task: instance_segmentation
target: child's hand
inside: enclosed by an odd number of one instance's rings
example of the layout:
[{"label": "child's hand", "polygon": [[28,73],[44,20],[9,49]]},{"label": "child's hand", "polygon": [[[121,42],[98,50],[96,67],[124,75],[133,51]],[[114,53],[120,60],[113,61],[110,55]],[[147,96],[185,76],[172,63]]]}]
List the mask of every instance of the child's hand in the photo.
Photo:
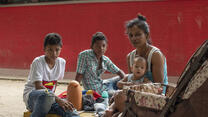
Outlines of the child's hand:
[{"label": "child's hand", "polygon": [[64,111],[68,110],[73,111],[74,107],[72,103],[67,101],[67,100],[62,99],[57,102],[64,110]]},{"label": "child's hand", "polygon": [[135,84],[131,82],[130,82],[125,82],[127,83],[124,85],[130,86]]},{"label": "child's hand", "polygon": [[132,84],[137,85],[142,84],[139,82],[135,82]]}]

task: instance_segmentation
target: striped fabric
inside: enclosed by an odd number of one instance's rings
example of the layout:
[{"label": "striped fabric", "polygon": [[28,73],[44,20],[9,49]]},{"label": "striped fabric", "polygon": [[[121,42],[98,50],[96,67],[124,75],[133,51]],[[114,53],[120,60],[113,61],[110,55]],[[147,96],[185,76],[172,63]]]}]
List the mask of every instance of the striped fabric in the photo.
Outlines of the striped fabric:
[{"label": "striped fabric", "polygon": [[83,85],[86,90],[93,90],[99,93],[100,95],[105,89],[106,91],[106,87],[103,84],[103,80],[101,78],[101,74],[105,72],[107,69],[107,71],[115,74],[116,73],[120,70],[109,58],[103,55],[102,58],[102,68],[100,69],[98,69],[99,66],[98,61],[92,49],[90,49],[81,52],[78,57],[77,66],[77,71],[75,72],[82,74],[84,76],[82,80]]}]

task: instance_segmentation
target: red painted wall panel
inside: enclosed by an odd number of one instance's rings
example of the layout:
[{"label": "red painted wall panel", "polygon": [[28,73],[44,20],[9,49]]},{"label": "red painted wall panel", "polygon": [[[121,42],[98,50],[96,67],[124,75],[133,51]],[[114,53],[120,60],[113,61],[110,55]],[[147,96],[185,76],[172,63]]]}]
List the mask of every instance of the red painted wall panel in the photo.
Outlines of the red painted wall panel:
[{"label": "red painted wall panel", "polygon": [[109,46],[106,55],[110,57],[115,64],[125,71],[127,71],[126,62],[126,54],[133,49],[125,33],[124,22],[135,17],[138,12],[140,12],[146,16],[151,30],[151,37],[154,45],[160,48],[167,58],[168,66],[168,74],[171,76],[175,76],[180,75],[188,60],[192,54],[208,36],[207,32],[208,28],[208,1],[181,1],[173,2],[161,1],[159,2],[154,1],[150,2],[120,2],[98,3],[69,4],[55,5],[22,6],[16,7],[0,7],[0,68],[9,68],[28,69],[34,57],[44,54],[43,51],[43,39],[46,34],[50,32],[56,32],[62,35],[64,44],[61,55],[63,57],[67,60],[67,71],[76,71],[76,64],[77,56],[79,52],[90,47],[91,38],[92,34],[98,31],[104,32],[109,40]]}]

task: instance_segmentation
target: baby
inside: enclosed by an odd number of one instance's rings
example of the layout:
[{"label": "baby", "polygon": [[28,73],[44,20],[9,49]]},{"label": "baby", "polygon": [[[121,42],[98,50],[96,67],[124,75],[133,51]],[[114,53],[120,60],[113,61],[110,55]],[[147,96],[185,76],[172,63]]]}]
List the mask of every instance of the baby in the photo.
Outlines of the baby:
[{"label": "baby", "polygon": [[[134,85],[138,85],[142,83],[146,83],[151,82],[146,78],[144,77],[145,71],[146,73],[147,64],[146,60],[142,57],[136,57],[134,60],[134,62],[132,68],[131,68],[133,73],[131,74],[129,74],[123,79],[117,83],[118,88],[121,89],[125,89],[125,87],[133,86]],[[125,94],[125,91],[123,90],[124,91],[119,91],[115,94],[113,98],[114,98],[114,101],[110,106],[108,110],[107,109],[103,117],[115,117],[119,115],[120,113],[124,111],[125,106],[125,102],[127,98]]]},{"label": "baby", "polygon": [[118,82],[117,85],[119,89],[123,89],[125,86],[136,85],[138,84],[150,82],[147,78],[144,78],[144,74],[146,73],[147,64],[147,60],[146,62],[145,58],[141,57],[136,57],[134,60],[134,62],[132,68],[131,68],[133,73],[132,74],[128,74],[125,78]]}]

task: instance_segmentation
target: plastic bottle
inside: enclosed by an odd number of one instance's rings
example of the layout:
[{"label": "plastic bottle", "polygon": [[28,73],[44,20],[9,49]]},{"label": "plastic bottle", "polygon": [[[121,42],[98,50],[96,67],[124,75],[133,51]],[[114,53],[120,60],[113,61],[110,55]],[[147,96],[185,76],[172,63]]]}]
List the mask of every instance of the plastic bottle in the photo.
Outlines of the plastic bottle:
[{"label": "plastic bottle", "polygon": [[107,91],[103,91],[101,95],[104,100],[102,103],[106,105],[107,108],[109,105],[109,96]]}]

